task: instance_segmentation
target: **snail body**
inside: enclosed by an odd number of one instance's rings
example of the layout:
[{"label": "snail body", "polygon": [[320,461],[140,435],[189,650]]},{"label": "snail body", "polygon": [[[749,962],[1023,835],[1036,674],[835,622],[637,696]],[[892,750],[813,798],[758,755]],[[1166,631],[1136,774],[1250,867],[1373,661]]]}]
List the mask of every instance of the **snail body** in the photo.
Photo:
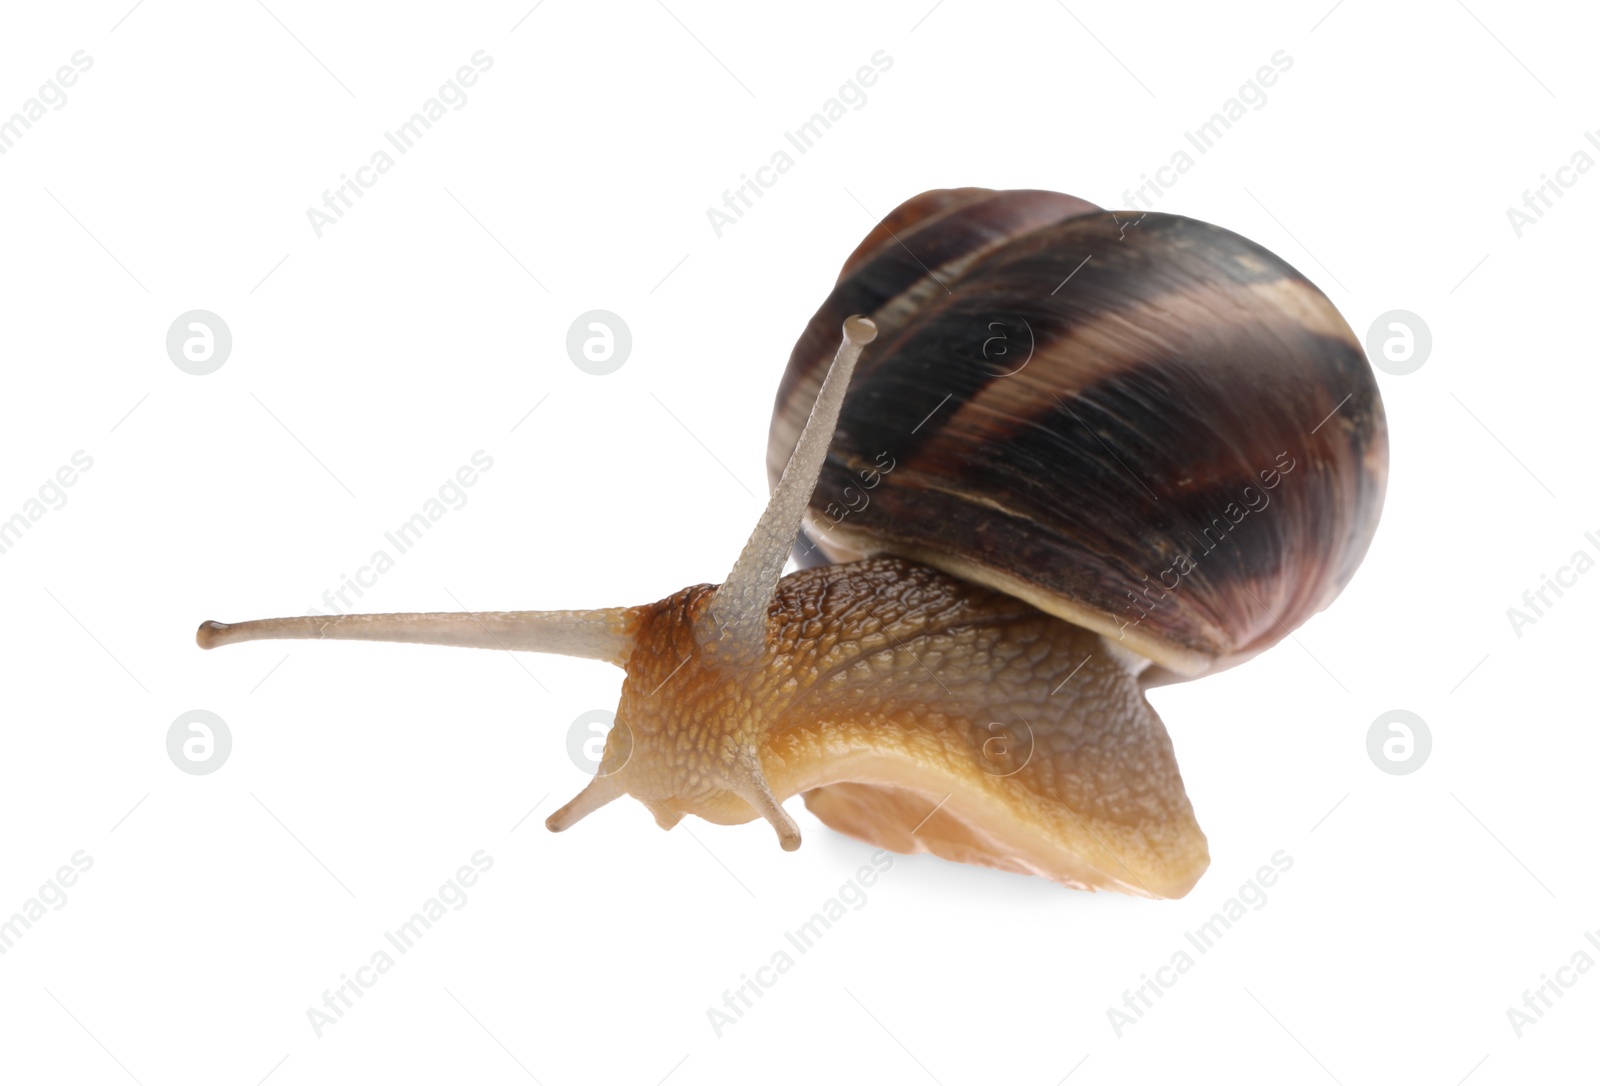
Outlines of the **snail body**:
[{"label": "snail body", "polygon": [[896,208],[858,247],[796,345],[778,392],[768,452],[773,498],[725,583],[693,586],[651,605],[581,612],[361,615],[202,625],[201,646],[272,637],[392,640],[557,652],[608,660],[628,673],[597,776],[546,824],[559,831],[623,793],[639,798],[665,829],[689,813],[725,825],[766,817],[786,850],[799,847],[800,829],[781,804],[797,793],[824,824],[882,846],[1045,876],[1067,885],[1162,897],[1186,894],[1209,862],[1166,732],[1143,689],[1234,665],[1271,645],[1334,598],[1353,573],[1374,534],[1387,471],[1383,407],[1359,343],[1325,296],[1271,252],[1217,227],[1171,215],[1124,216],[1054,192],[965,189],[928,192]]}]

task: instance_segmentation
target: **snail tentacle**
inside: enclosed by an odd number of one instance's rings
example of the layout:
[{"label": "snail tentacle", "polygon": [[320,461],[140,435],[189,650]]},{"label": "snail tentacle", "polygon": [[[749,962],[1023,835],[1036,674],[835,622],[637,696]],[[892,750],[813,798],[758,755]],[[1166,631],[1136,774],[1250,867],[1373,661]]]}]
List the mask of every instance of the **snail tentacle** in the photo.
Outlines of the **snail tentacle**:
[{"label": "snail tentacle", "polygon": [[878,334],[872,321],[854,315],[843,322],[842,339],[805,426],[763,514],[707,614],[707,621],[698,636],[703,644],[718,642],[731,659],[750,659],[758,655],[766,635],[767,611],[827,454],[855,365],[863,350]]},{"label": "snail tentacle", "polygon": [[636,608],[607,608],[581,611],[542,611],[355,614],[335,616],[301,616],[255,620],[232,624],[210,621],[202,623],[195,634],[197,643],[203,650],[246,641],[273,639],[317,639],[381,641],[540,652],[601,660],[623,667],[632,653]]}]

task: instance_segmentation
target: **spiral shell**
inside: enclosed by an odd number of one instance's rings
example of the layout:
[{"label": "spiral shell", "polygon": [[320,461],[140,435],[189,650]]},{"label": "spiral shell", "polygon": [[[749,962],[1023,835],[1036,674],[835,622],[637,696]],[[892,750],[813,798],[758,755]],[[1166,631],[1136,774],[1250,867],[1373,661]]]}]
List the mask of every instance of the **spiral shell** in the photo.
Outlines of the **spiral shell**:
[{"label": "spiral shell", "polygon": [[880,330],[854,378],[795,553],[803,565],[892,553],[1013,594],[1054,615],[1101,633],[1183,677],[1231,665],[1270,646],[1330,602],[1354,574],[1376,530],[1387,477],[1387,435],[1381,398],[1360,344],[1329,299],[1284,260],[1231,231],[1181,216],[1107,211],[1051,191],[960,189],[924,193],[895,209],[857,248],[795,346],[779,390],[770,435],[768,467],[774,485],[793,449],[848,314],[867,314]]}]

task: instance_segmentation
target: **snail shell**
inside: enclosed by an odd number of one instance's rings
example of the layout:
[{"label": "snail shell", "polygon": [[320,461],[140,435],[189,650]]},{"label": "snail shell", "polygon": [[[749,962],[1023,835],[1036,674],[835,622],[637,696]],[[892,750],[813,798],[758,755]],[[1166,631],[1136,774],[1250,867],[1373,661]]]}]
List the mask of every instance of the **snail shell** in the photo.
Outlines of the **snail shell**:
[{"label": "snail shell", "polygon": [[1225,668],[1267,648],[1334,599],[1364,556],[1379,520],[1387,473],[1387,433],[1379,392],[1359,342],[1330,301],[1283,259],[1229,230],[1177,215],[1115,213],[1055,192],[963,189],[927,192],[899,206],[858,246],[793,350],[777,396],[767,462],[774,485],[807,417],[846,314],[865,314],[878,326],[879,338],[854,379],[796,547],[800,564],[896,554],[1012,595],[1158,662],[1146,684]]}]

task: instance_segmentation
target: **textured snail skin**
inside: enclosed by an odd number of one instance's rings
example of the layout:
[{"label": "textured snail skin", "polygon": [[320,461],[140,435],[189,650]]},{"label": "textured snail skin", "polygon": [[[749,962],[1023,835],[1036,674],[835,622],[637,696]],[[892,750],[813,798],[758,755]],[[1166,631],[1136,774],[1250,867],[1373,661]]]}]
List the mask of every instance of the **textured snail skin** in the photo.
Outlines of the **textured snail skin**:
[{"label": "textured snail skin", "polygon": [[1113,889],[1153,897],[1181,896],[1208,866],[1207,842],[1195,822],[1164,727],[1141,693],[1137,677],[1092,633],[1045,614],[1026,603],[915,563],[886,558],[799,571],[781,579],[771,607],[766,653],[753,663],[729,664],[698,644],[692,632],[716,588],[699,585],[636,611],[635,646],[600,772],[612,785],[643,801],[665,828],[688,812],[717,823],[743,823],[759,814],[747,797],[766,788],[779,801],[802,792],[809,808],[829,826],[884,847],[1045,876],[1068,886]]}]

